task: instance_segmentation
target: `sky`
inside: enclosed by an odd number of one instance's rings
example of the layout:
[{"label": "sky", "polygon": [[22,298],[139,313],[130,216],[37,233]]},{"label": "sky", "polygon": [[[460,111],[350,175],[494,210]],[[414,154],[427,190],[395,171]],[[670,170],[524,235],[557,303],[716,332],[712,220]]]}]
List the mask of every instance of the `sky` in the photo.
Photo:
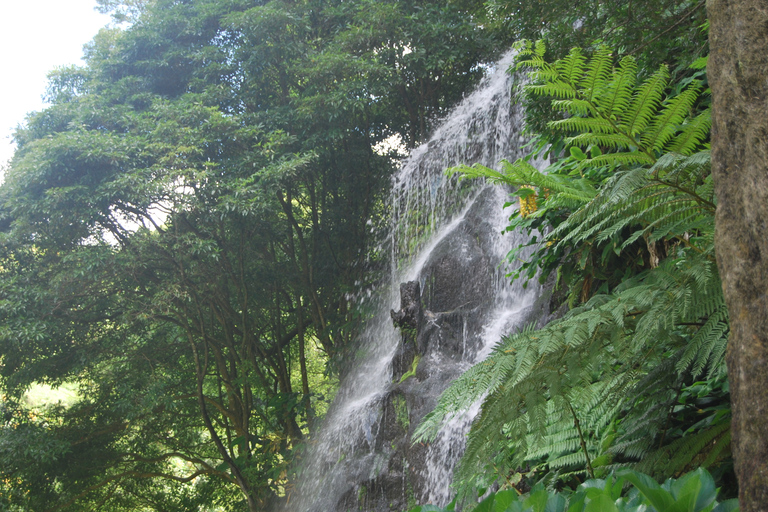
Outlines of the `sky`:
[{"label": "sky", "polygon": [[111,21],[109,16],[94,11],[97,4],[96,0],[0,0],[0,64],[2,71],[0,78],[0,169],[11,158],[14,148],[10,138],[17,124],[23,123],[27,113],[44,109],[42,98],[47,84],[47,73],[57,67],[82,63],[83,45],[91,40],[97,32]]}]

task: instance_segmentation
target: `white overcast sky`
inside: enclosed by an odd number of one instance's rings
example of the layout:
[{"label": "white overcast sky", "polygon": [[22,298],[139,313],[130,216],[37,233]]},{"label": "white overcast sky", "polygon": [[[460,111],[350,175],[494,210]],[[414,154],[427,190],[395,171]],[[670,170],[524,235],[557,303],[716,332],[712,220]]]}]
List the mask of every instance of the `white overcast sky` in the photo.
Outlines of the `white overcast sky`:
[{"label": "white overcast sky", "polygon": [[98,30],[110,22],[110,16],[95,12],[96,0],[0,0],[0,99],[0,168],[13,155],[13,148],[10,137],[17,124],[23,123],[27,113],[41,110],[44,106],[41,97],[45,91],[48,72],[58,66],[81,64],[83,45],[91,40]]}]

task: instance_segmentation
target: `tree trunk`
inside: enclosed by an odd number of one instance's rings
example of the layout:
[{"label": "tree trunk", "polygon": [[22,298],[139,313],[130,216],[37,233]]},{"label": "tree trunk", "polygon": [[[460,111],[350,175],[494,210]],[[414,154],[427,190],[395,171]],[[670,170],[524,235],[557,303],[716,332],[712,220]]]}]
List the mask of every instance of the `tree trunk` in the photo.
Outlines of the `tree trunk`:
[{"label": "tree trunk", "polygon": [[731,331],[727,356],[733,414],[732,426],[733,454],[739,485],[740,508],[742,512],[768,511],[768,2],[764,0],[708,0],[707,6],[710,23],[710,55],[708,73],[713,99],[712,159],[718,207],[716,217],[716,253],[726,302],[729,310]]}]

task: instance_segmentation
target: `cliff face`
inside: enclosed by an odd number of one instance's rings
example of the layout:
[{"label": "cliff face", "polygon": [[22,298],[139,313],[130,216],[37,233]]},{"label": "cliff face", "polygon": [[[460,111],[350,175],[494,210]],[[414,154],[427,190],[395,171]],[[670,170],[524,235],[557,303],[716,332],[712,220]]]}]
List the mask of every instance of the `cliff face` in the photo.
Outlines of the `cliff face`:
[{"label": "cliff face", "polygon": [[432,250],[417,279],[400,284],[401,303],[399,311],[391,311],[394,329],[400,329],[400,339],[392,363],[393,381],[383,398],[383,412],[373,450],[378,453],[379,467],[370,477],[352,486],[340,499],[335,510],[358,510],[373,511],[404,510],[417,504],[446,502],[450,494],[448,487],[453,466],[463,451],[464,438],[473,414],[457,418],[432,444],[412,443],[411,436],[423,417],[433,409],[439,396],[457,376],[488,353],[496,337],[536,320],[544,314],[545,304],[535,301],[539,294],[534,290],[515,299],[505,296],[499,305],[498,287],[510,287],[499,271],[499,235],[495,220],[502,206],[503,192],[487,187],[479,195],[460,222]]}]

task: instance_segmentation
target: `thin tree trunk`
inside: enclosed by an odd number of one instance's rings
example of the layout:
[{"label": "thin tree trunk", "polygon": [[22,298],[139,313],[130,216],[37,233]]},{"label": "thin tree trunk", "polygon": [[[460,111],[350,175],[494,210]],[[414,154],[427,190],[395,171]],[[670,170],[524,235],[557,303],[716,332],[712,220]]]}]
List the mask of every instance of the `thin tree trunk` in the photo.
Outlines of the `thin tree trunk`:
[{"label": "thin tree trunk", "polygon": [[299,331],[298,337],[299,341],[300,370],[301,374],[303,400],[305,409],[305,415],[308,427],[311,428],[314,417],[314,412],[311,403],[310,389],[308,379],[308,373],[306,361],[305,344],[306,342],[303,321],[303,306],[301,297],[297,298],[297,308]]},{"label": "thin tree trunk", "polygon": [[739,485],[740,511],[745,512],[768,511],[768,0],[709,0],[707,6],[710,23],[710,55],[708,73],[713,99],[712,162],[718,203],[716,218],[716,253],[731,324],[731,331],[727,356],[733,414],[732,426],[733,454]]},{"label": "thin tree trunk", "polygon": [[258,504],[252,495],[249,483],[239,467],[231,457],[229,452],[221,440],[214,426],[207,409],[205,399],[203,388],[204,377],[206,373],[193,337],[190,334],[189,341],[195,362],[197,386],[196,393],[201,414],[203,420],[207,430],[219,453],[232,472],[235,480],[243,495],[246,499],[248,506],[250,512],[259,512]]}]

